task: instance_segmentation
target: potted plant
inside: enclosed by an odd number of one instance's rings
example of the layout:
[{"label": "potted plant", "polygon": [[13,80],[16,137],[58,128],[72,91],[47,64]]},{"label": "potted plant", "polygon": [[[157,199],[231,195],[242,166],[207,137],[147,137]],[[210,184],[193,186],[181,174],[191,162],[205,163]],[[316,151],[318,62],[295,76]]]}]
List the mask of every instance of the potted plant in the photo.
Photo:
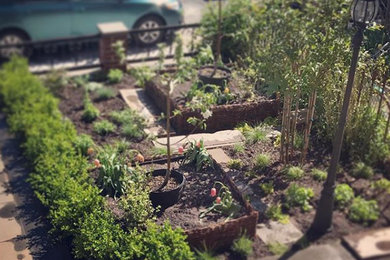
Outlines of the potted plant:
[{"label": "potted plant", "polygon": [[216,85],[221,87],[225,87],[228,83],[231,77],[231,71],[227,68],[222,66],[218,66],[218,63],[220,63],[221,49],[221,41],[223,36],[221,32],[222,18],[222,5],[221,0],[218,0],[218,20],[217,25],[218,25],[216,37],[216,51],[214,59],[214,65],[205,65],[200,67],[198,73],[198,77],[201,82],[205,85],[209,84],[212,85]]}]

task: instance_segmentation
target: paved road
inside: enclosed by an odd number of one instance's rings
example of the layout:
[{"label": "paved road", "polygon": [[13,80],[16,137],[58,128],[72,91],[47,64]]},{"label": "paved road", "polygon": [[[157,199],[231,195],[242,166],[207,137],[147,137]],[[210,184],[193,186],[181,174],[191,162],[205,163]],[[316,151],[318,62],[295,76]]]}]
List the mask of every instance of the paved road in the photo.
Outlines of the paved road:
[{"label": "paved road", "polygon": [[[49,70],[52,68],[56,69],[74,67],[72,66],[99,65],[98,50],[95,45],[91,50],[84,50],[78,53],[76,58],[76,54],[70,54],[66,52],[61,53],[57,52],[51,56],[46,54],[42,55],[36,55],[31,59],[30,66],[31,71],[36,72]],[[184,23],[187,24],[200,22],[203,13],[206,8],[207,2],[203,0],[182,0],[184,11]],[[134,60],[135,59],[139,60],[143,59],[149,55],[154,57],[158,55],[158,51],[157,48],[148,49],[142,48],[133,48],[132,46],[131,53],[128,53],[128,59]],[[190,30],[181,31],[184,44],[184,52],[190,52],[190,44],[192,37],[192,31]],[[173,48],[167,47],[165,54],[172,54]]]}]

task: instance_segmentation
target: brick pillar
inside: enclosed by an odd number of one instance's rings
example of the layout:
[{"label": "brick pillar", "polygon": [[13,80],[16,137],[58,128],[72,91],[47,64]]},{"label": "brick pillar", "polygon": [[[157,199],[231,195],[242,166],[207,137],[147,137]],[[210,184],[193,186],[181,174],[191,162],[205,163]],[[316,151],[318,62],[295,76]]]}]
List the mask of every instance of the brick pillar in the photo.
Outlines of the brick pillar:
[{"label": "brick pillar", "polygon": [[128,39],[128,30],[126,26],[121,22],[115,22],[111,23],[102,23],[97,25],[101,36],[99,46],[99,55],[101,67],[103,71],[107,71],[111,69],[117,69],[126,70],[126,63],[121,64],[120,59],[116,53],[114,48],[115,47],[111,46],[119,41],[123,42],[123,46],[126,54],[127,53]]}]

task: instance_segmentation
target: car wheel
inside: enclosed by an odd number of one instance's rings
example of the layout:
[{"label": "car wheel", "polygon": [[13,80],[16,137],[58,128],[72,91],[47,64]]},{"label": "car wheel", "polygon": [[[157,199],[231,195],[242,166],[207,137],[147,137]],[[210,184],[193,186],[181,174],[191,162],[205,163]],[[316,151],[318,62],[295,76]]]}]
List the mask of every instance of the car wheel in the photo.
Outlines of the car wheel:
[{"label": "car wheel", "polygon": [[[21,33],[17,32],[16,32],[11,31],[0,34],[0,45],[14,45],[21,44],[27,41],[28,39],[26,36]],[[28,56],[31,54],[30,48],[27,48],[23,46],[24,47],[14,47],[0,48],[0,56],[4,58],[9,58],[13,55]]]},{"label": "car wheel", "polygon": [[[155,31],[152,31],[140,33],[135,34],[134,38],[137,43],[142,46],[147,46],[154,45],[162,40],[164,33],[163,31],[157,31],[159,30]],[[135,29],[146,29],[157,28],[165,25],[162,19],[156,16],[147,16],[138,21],[135,26]]]}]

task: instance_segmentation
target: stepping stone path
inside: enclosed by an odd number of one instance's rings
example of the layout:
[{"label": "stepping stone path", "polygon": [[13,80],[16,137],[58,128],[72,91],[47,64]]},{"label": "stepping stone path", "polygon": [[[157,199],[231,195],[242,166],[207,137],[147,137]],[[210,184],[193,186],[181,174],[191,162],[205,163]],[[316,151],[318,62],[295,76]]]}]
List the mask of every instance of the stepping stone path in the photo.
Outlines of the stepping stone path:
[{"label": "stepping stone path", "polygon": [[343,237],[343,240],[348,247],[357,255],[362,259],[377,258],[381,257],[390,256],[390,228],[382,228],[384,229],[374,230],[353,234]]},{"label": "stepping stone path", "polygon": [[[220,131],[213,133],[205,133],[193,134],[186,137],[185,135],[171,137],[170,142],[171,140],[171,147],[173,150],[177,150],[179,146],[182,146],[191,141],[203,140],[205,147],[209,149],[219,147],[233,145],[237,143],[240,143],[244,141],[244,137],[240,131],[236,130],[223,130],[225,131]],[[166,143],[166,138],[160,138],[153,144],[157,147],[165,147],[165,145],[161,145]]]},{"label": "stepping stone path", "polygon": [[258,224],[257,227],[256,234],[264,243],[268,244],[272,243],[291,244],[295,242],[301,238],[303,234],[291,221],[287,224],[283,224],[275,221],[269,221],[269,224]]},{"label": "stepping stone path", "polygon": [[130,108],[138,112],[142,116],[146,119],[147,127],[144,131],[148,134],[152,134],[156,136],[165,136],[166,134],[165,127],[161,123],[157,122],[157,118],[160,114],[159,110],[155,107],[153,103],[147,95],[143,89],[122,89],[119,91],[123,99]]}]

